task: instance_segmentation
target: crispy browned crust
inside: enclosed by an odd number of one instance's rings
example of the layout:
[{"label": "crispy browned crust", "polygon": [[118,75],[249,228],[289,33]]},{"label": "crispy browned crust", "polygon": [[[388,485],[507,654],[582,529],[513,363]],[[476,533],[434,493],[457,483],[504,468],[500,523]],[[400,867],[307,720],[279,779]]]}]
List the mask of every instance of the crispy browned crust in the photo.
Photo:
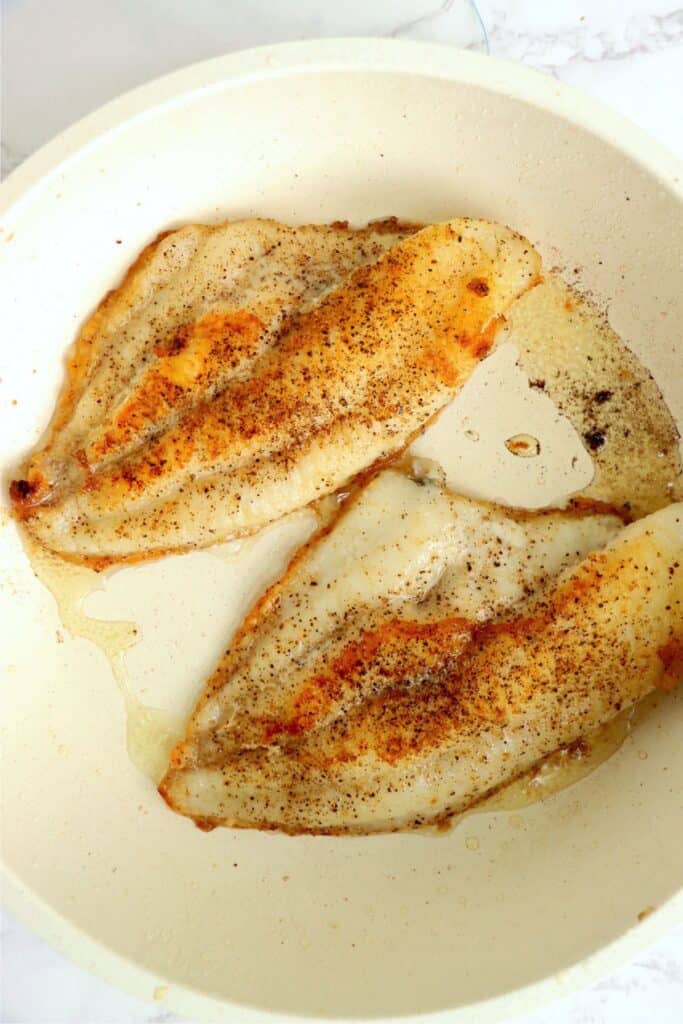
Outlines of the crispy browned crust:
[{"label": "crispy browned crust", "polygon": [[93,360],[97,355],[95,344],[101,332],[103,324],[121,309],[129,305],[131,293],[137,290],[140,280],[146,273],[162,241],[174,232],[171,228],[160,232],[141,252],[125,273],[121,283],[107,293],[81,329],[67,358],[65,370],[66,378],[64,387],[59,397],[54,416],[48,428],[48,437],[56,433],[70,416],[75,402],[78,397],[91,369]]},{"label": "crispy browned crust", "polygon": [[[136,291],[141,280],[147,272],[161,242],[171,234],[173,230],[166,230],[159,233],[141,252],[126,272],[120,284],[106,294],[81,329],[66,356],[64,384],[58,397],[54,412],[40,446],[40,451],[49,448],[54,438],[69,420],[98,356],[97,343],[107,320],[129,305],[131,294]],[[14,517],[22,519],[29,515],[32,508],[42,502],[49,494],[51,485],[38,466],[32,466],[33,455],[24,470],[25,476],[10,482],[9,491]]]}]

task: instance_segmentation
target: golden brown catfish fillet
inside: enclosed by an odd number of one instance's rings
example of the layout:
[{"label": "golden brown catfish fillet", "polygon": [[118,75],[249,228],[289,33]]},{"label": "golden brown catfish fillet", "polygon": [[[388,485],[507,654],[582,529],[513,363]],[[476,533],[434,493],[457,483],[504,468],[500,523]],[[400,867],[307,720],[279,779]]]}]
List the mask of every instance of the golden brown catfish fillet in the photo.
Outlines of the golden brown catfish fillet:
[{"label": "golden brown catfish fillet", "polygon": [[[172,549],[186,549],[253,532],[281,516],[335,490],[366,467],[401,450],[412,437],[451,398],[490,349],[502,315],[518,296],[539,280],[540,259],[528,242],[510,230],[491,222],[463,219],[430,226],[399,242],[375,262],[358,269],[312,307],[286,324],[273,345],[217,394],[191,408],[146,443],[121,459],[91,466],[87,447],[77,478],[31,511],[26,525],[43,545],[71,559],[108,561],[149,558]],[[15,484],[14,493],[20,508],[23,502]]]},{"label": "golden brown catfish fillet", "polygon": [[323,527],[295,557],[285,574],[262,598],[247,619],[207,685],[205,694],[190,724],[188,739],[197,743],[200,756],[222,756],[231,749],[283,742],[321,725],[409,672],[428,674],[433,658],[441,670],[445,646],[454,658],[467,642],[476,624],[492,618],[593,548],[604,546],[622,525],[617,516],[572,510],[528,514],[459,497],[447,490],[438,477],[415,477],[387,468],[347,501],[332,524]]},{"label": "golden brown catfish fillet", "polygon": [[246,375],[254,361],[274,343],[287,317],[306,309],[358,267],[375,261],[384,251],[419,228],[390,219],[352,230],[345,225],[290,227],[272,220],[251,219],[210,226],[197,224],[163,233],[140,254],[118,289],[109,293],[79,334],[68,362],[66,383],[58,401],[45,444],[31,456],[25,468],[25,479],[14,495],[26,507],[53,499],[82,478],[84,469],[96,471],[109,462],[117,461],[178,420],[188,409],[214,397],[230,379]]},{"label": "golden brown catfish fillet", "polygon": [[[683,667],[683,505],[678,503],[622,529],[603,551],[590,554],[573,569],[565,569],[553,587],[532,603],[525,601],[496,621],[481,624],[448,616],[416,631],[419,643],[405,642],[398,652],[362,644],[355,663],[366,674],[380,668],[386,678],[357,694],[336,716],[303,718],[295,736],[275,737],[235,748],[223,743],[222,714],[231,699],[228,681],[220,708],[209,692],[197,712],[186,742],[177,748],[160,790],[169,805],[205,828],[224,825],[319,833],[372,833],[418,826],[460,812],[494,789],[522,773],[551,752],[579,738],[658,686],[673,687]],[[325,666],[325,688],[334,700],[353,683],[355,668],[333,657]]]}]

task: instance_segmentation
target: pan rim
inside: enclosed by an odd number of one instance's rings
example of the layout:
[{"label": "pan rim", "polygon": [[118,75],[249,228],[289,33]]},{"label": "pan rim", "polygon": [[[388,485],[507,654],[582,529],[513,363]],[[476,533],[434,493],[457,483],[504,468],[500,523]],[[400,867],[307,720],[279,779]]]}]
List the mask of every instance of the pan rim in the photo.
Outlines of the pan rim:
[{"label": "pan rim", "polygon": [[[58,174],[138,119],[151,118],[166,107],[189,102],[203,94],[242,87],[250,82],[295,75],[346,72],[398,74],[452,81],[481,88],[523,101],[590,132],[631,159],[683,203],[683,180],[681,161],[626,118],[555,79],[500,59],[435,43],[373,38],[338,38],[278,44],[241,51],[191,65],[135,88],[76,122],[22,163],[0,186],[0,219],[9,227],[13,216]],[[109,949],[70,922],[20,883],[4,863],[0,863],[4,904],[14,914],[72,960],[132,994],[148,1000],[156,985],[170,986],[165,1005],[179,1012],[214,1020],[291,1021],[303,1019],[289,1014],[275,1014],[237,1003],[214,999],[186,986],[177,986]],[[492,999],[434,1013],[402,1018],[408,1024],[465,1021],[475,1012],[482,1024],[534,1008],[589,984],[683,922],[683,887],[653,914],[589,957],[562,972]]]}]

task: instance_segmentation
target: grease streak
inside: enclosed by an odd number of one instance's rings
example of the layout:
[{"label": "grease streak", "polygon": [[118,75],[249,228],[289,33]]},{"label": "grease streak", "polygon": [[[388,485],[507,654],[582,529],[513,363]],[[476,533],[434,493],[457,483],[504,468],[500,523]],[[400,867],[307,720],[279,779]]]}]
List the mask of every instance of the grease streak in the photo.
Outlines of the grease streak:
[{"label": "grease streak", "polygon": [[157,785],[165,772],[171,750],[183,733],[184,723],[163,709],[146,705],[138,700],[131,691],[125,664],[125,652],[140,640],[139,629],[133,622],[104,620],[89,616],[81,609],[90,595],[103,588],[103,576],[88,568],[65,561],[34,542],[24,532],[23,541],[36,576],[50,592],[54,598],[63,627],[73,635],[87,640],[96,645],[106,657],[124,702],[128,755],[135,766]]}]

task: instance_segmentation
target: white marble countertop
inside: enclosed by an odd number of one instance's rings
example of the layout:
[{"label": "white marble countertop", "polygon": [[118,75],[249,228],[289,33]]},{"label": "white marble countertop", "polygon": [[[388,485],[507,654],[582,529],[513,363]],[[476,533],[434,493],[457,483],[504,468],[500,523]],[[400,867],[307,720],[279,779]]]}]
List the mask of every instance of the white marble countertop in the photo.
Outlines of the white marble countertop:
[{"label": "white marble countertop", "polygon": [[[341,4],[317,0],[123,0],[96,5],[85,0],[2,0],[2,170],[5,175],[35,149],[67,125],[123,91],[187,63],[261,43],[328,35],[390,35],[485,46],[481,29],[463,0],[348,0]],[[683,92],[683,10],[666,0],[478,0],[492,54],[529,65],[573,85],[620,111],[683,157],[683,119],[673,97]],[[68,963],[6,913],[0,920],[0,1021],[33,1024],[159,1024],[181,1020],[163,1008],[135,1001]],[[650,1019],[660,1024],[679,1024],[683,1019],[683,932],[682,928],[591,988],[521,1019],[522,1024],[636,1024]]]}]

